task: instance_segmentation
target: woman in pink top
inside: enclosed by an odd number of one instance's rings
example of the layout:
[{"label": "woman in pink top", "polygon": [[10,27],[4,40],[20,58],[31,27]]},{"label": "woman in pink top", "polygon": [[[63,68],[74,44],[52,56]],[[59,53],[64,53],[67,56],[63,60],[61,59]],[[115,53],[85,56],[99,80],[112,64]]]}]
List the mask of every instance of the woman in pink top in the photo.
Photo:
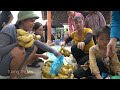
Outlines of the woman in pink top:
[{"label": "woman in pink top", "polygon": [[69,29],[69,33],[71,33],[75,30],[74,27],[74,20],[73,20],[75,16],[80,16],[84,21],[84,16],[80,13],[73,11],[67,11],[68,17],[68,21]]}]

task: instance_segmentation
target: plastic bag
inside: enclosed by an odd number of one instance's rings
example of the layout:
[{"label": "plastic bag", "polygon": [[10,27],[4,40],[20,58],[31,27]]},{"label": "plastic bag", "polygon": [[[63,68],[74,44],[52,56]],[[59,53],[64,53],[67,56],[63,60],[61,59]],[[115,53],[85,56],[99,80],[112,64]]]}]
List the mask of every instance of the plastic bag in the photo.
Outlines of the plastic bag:
[{"label": "plastic bag", "polygon": [[57,59],[57,57],[52,53],[47,52],[47,56],[49,57],[48,60],[52,60],[53,61]]},{"label": "plastic bag", "polygon": [[63,65],[64,56],[63,55],[59,56],[56,60],[55,59],[51,66],[50,69],[50,73],[51,75],[58,74],[59,73],[61,68]]},{"label": "plastic bag", "polygon": [[[57,58],[53,53],[47,52],[46,53],[49,58],[48,59],[48,60],[52,60],[53,61],[57,59]],[[59,51],[60,50],[60,46],[53,46],[51,47],[57,51]]]}]

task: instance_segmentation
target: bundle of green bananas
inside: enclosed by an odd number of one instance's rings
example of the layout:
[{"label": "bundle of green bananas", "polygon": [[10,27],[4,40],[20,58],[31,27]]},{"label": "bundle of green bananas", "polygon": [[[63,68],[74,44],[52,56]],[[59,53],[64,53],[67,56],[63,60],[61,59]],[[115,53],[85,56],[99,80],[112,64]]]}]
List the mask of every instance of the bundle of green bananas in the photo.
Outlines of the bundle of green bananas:
[{"label": "bundle of green bananas", "polygon": [[74,69],[75,69],[73,65],[69,64],[67,65],[63,65],[61,69],[59,74],[57,75],[50,75],[50,67],[53,61],[47,61],[42,68],[42,79],[74,79],[74,77],[73,73]]},{"label": "bundle of green bananas", "polygon": [[64,48],[66,47],[63,46],[61,47],[59,52],[66,57],[69,57],[71,53],[71,52]]},{"label": "bundle of green bananas", "polygon": [[27,48],[31,47],[34,43],[34,41],[40,39],[41,38],[40,35],[31,34],[22,29],[17,29],[17,34],[18,44],[23,47]]}]

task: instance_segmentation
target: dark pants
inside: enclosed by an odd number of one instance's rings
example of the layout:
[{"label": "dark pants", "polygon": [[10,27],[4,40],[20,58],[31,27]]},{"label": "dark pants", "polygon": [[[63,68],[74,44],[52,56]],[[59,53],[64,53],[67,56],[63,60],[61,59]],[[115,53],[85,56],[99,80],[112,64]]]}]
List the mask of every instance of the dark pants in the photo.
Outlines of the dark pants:
[{"label": "dark pants", "polygon": [[[73,73],[75,78],[80,78],[85,77],[92,78],[90,77],[94,78],[96,77],[92,75],[91,72],[90,68],[89,67],[86,71],[81,68],[83,67],[80,67],[80,68],[74,71],[74,73]],[[99,68],[100,73],[101,75],[104,71],[104,73],[108,73],[108,69],[104,66],[104,64],[101,60],[97,58],[96,60],[98,68]],[[90,57],[86,58],[84,58],[88,60],[89,58]]]},{"label": "dark pants", "polygon": [[85,56],[89,54],[84,53],[82,50],[77,48],[77,45],[73,45],[71,48],[72,55],[73,55],[77,62],[77,64],[84,65],[85,62],[89,60],[86,59],[81,59]]}]

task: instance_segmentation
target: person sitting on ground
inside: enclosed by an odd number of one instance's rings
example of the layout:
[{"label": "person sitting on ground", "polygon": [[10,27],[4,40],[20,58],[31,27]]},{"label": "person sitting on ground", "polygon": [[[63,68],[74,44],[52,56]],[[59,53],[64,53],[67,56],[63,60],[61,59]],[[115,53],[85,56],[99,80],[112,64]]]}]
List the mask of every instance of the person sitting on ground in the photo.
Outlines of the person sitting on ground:
[{"label": "person sitting on ground", "polygon": [[92,30],[89,28],[84,28],[84,20],[79,16],[75,16],[74,18],[74,22],[76,30],[72,32],[70,36],[63,42],[62,43],[63,47],[64,46],[69,42],[72,40],[74,41],[74,44],[71,48],[72,55],[73,55],[77,62],[77,64],[82,65],[87,61],[81,61],[81,60],[84,56],[88,55],[89,51],[89,48],[94,45],[94,43],[92,35]]},{"label": "person sitting on ground", "polygon": [[[115,52],[114,55],[111,57],[107,57],[106,55],[107,49],[107,45],[110,39],[110,28],[109,26],[106,26],[102,27],[98,30],[97,30],[96,34],[96,38],[97,44],[91,47],[90,46],[89,53],[89,58],[88,56],[85,58],[83,59],[89,60],[88,65],[89,66],[87,70],[80,69],[73,75],[77,78],[80,78],[85,77],[89,78],[91,77],[93,79],[104,79],[109,75],[120,75],[120,63],[118,59],[117,55]],[[80,70],[83,70],[82,73]]]},{"label": "person sitting on ground", "polygon": [[110,39],[110,28],[109,26],[105,26],[101,28],[97,31],[96,36],[97,45],[91,47],[89,51],[89,61],[91,73],[93,75],[98,79],[102,79],[105,77],[102,77],[102,73],[107,73],[109,75],[120,75],[120,63],[117,56],[117,53],[114,53],[111,57],[107,57],[106,55],[107,51],[107,44],[109,43]]},{"label": "person sitting on ground", "polygon": [[[45,41],[45,39],[43,35],[44,28],[42,27],[44,27],[41,23],[37,22],[35,22],[33,27],[32,32],[33,33],[36,35],[40,35],[41,36],[40,41],[44,43]],[[39,60],[35,60],[31,65],[26,65],[29,67],[40,67],[40,64],[39,63],[44,61],[41,59],[37,59]],[[40,48],[39,47],[36,53],[38,54],[42,54],[48,51],[45,51]]]},{"label": "person sitting on ground", "polygon": [[53,49],[47,45],[38,40],[34,41],[30,47],[29,48],[25,48],[21,46],[20,45],[20,44],[17,37],[18,33],[17,34],[17,29],[22,29],[28,32],[29,33],[32,29],[34,25],[35,20],[39,18],[33,11],[19,11],[17,18],[17,21],[15,25],[14,24],[8,25],[3,28],[0,33],[0,51],[3,51],[1,52],[0,53],[0,75],[5,76],[9,76],[10,74],[10,79],[17,79],[23,74],[27,74],[26,66],[32,63],[36,58],[41,57],[45,59],[49,58],[46,55],[36,54],[37,48],[41,48],[41,49],[52,53],[57,57],[61,55],[59,52]]}]

